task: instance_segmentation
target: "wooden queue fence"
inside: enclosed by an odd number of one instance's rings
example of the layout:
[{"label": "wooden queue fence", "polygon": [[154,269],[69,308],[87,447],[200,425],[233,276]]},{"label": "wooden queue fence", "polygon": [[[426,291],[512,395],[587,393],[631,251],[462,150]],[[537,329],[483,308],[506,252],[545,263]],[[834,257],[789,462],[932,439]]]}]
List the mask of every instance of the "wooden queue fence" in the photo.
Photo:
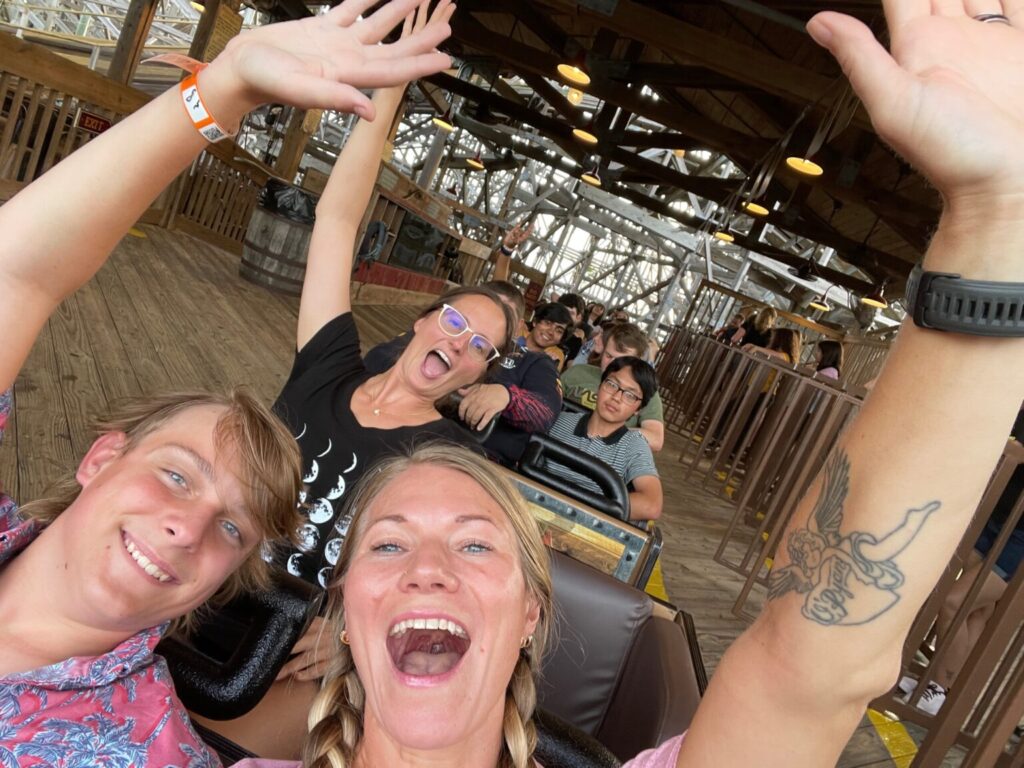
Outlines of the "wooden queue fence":
[{"label": "wooden queue fence", "polygon": [[[730,347],[707,336],[679,328],[661,356],[659,371],[667,428],[687,439],[678,460],[691,480],[729,500],[734,508],[714,556],[716,561],[740,574],[745,579],[732,612],[752,621],[760,596],[766,593],[768,575],[790,518],[844,429],[860,409],[862,398],[792,365]],[[1024,446],[1011,440],[1005,450],[971,524],[943,576],[916,619],[904,646],[902,673],[922,681],[908,702],[896,690],[874,702],[873,706],[928,729],[912,767],[939,768],[954,749],[963,755],[962,768],[1024,768],[1024,751],[1012,734],[1024,716],[1024,568],[1018,568],[995,603],[985,599],[982,586],[1024,515],[1021,475],[1024,470]],[[917,707],[927,683],[964,641],[966,631],[972,644],[939,712],[932,716]],[[1000,499],[1005,510],[1008,494],[1018,494],[988,555],[979,566],[971,551]]]},{"label": "wooden queue fence", "polygon": [[[897,690],[873,702],[874,709],[891,712],[928,730],[912,764],[913,768],[940,768],[952,754],[962,754],[961,768],[1021,768],[1024,764],[1024,748],[1013,733],[1024,717],[1024,568],[1018,566],[994,603],[982,593],[986,580],[1001,579],[993,570],[1005,548],[1014,546],[1011,540],[1024,512],[1024,496],[1021,492],[1021,474],[1024,470],[1024,445],[1009,440],[971,524],[939,582],[917,616],[904,645],[902,673],[920,680],[909,700]],[[958,652],[963,661],[938,712],[934,716],[917,708],[927,683],[942,668],[949,668],[952,655]],[[990,550],[980,565],[973,548],[997,505],[1010,512],[994,526],[998,532]]]},{"label": "wooden queue fence", "polygon": [[[809,365],[813,360],[815,342],[824,339],[840,341],[844,347],[843,386],[853,391],[877,377],[889,351],[889,342],[862,336],[853,336],[842,331],[816,322],[798,314],[778,310],[778,320],[775,326],[794,328],[800,332],[803,342],[801,362]],[[726,325],[731,317],[744,308],[761,309],[769,305],[721,285],[704,279],[699,285],[682,323],[678,328],[705,334]],[[666,355],[672,337],[666,345]]]},{"label": "wooden queue fence", "polygon": [[[6,33],[0,33],[0,202],[5,200],[98,134],[148,102],[149,96],[65,59],[37,44],[30,43]],[[209,146],[145,213],[140,221],[182,230],[232,252],[241,254],[242,241],[260,190],[271,174],[269,169],[235,144],[223,142]],[[113,177],[122,169],[110,168]]]},{"label": "wooden queue fence", "polygon": [[859,410],[861,399],[795,365],[732,347],[707,336],[677,328],[658,367],[667,429],[687,438],[678,460],[691,480],[729,500],[736,506],[714,558],[746,578],[733,610],[736,615],[753,619],[745,608],[754,584],[766,585],[769,565],[783,528],[846,425]]}]

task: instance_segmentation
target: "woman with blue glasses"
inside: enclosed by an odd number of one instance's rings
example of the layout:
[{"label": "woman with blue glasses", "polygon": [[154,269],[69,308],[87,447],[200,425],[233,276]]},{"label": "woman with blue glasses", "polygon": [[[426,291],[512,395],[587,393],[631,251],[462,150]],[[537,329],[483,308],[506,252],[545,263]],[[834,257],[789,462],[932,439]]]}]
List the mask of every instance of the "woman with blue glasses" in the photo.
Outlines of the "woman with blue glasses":
[{"label": "woman with blue glasses", "polygon": [[[466,429],[442,416],[435,407],[436,401],[478,380],[507,347],[515,323],[499,296],[484,288],[463,288],[450,292],[426,309],[414,325],[412,338],[393,367],[374,376],[362,364],[359,336],[351,310],[351,280],[358,228],[373,189],[389,128],[403,98],[403,86],[379,90],[372,99],[379,116],[373,122],[359,121],[346,142],[319,203],[301,299],[293,367],[274,408],[292,428],[302,451],[305,487],[302,497],[308,519],[300,531],[300,546],[284,555],[288,571],[322,587],[335,562],[348,524],[339,514],[345,496],[367,468],[380,458],[424,439],[443,439],[476,448],[476,440]],[[435,9],[434,18],[446,20],[453,8],[446,0]]]}]

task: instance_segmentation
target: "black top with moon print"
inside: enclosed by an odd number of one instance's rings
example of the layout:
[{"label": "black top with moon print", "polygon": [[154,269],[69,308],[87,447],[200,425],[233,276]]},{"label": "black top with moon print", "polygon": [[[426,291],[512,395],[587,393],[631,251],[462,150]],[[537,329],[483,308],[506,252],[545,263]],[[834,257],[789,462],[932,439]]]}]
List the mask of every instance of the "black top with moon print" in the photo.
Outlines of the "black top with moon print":
[{"label": "black top with moon print", "polygon": [[351,519],[341,513],[344,500],[360,477],[379,459],[425,441],[440,439],[460,444],[479,452],[480,448],[472,434],[453,421],[442,419],[424,425],[385,430],[362,426],[351,411],[350,402],[355,389],[370,377],[361,360],[359,337],[352,313],[344,313],[325,324],[296,355],[291,373],[274,406],[274,410],[292,429],[302,452],[304,489],[300,496],[307,519],[299,531],[300,547],[283,549],[280,562],[293,574],[324,588],[337,559]]}]

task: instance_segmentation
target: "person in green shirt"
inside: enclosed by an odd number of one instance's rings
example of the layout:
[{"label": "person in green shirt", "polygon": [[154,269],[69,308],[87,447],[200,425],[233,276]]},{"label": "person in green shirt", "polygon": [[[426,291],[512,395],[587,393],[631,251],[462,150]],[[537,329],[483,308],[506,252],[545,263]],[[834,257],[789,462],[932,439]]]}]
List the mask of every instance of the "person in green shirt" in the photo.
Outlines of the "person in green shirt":
[{"label": "person in green shirt", "polygon": [[[564,398],[578,403],[591,410],[595,408],[603,371],[616,358],[627,356],[642,357],[648,346],[648,337],[639,327],[631,323],[618,323],[607,328],[604,332],[604,348],[599,365],[579,364],[574,365],[564,372],[561,377]],[[664,423],[662,402],[659,394],[655,393],[652,399],[627,422],[627,426],[638,431],[644,436],[653,452],[660,451],[664,443]]]}]

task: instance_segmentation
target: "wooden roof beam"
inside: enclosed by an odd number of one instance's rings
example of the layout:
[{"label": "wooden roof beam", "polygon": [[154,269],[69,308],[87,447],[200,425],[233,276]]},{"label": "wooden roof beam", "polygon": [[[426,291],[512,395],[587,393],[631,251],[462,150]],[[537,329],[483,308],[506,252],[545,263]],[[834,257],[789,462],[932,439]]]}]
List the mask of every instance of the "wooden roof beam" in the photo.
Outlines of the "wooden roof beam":
[{"label": "wooden roof beam", "polygon": [[[815,103],[829,90],[834,81],[789,61],[739,43],[727,36],[712,33],[648,6],[629,0],[616,0],[611,14],[604,14],[577,0],[543,0],[547,5],[562,11],[591,19],[596,24],[666,52],[707,67],[721,74],[747,83],[767,92],[798,103]],[[871,129],[870,120],[862,108],[853,119],[862,128]]]}]

